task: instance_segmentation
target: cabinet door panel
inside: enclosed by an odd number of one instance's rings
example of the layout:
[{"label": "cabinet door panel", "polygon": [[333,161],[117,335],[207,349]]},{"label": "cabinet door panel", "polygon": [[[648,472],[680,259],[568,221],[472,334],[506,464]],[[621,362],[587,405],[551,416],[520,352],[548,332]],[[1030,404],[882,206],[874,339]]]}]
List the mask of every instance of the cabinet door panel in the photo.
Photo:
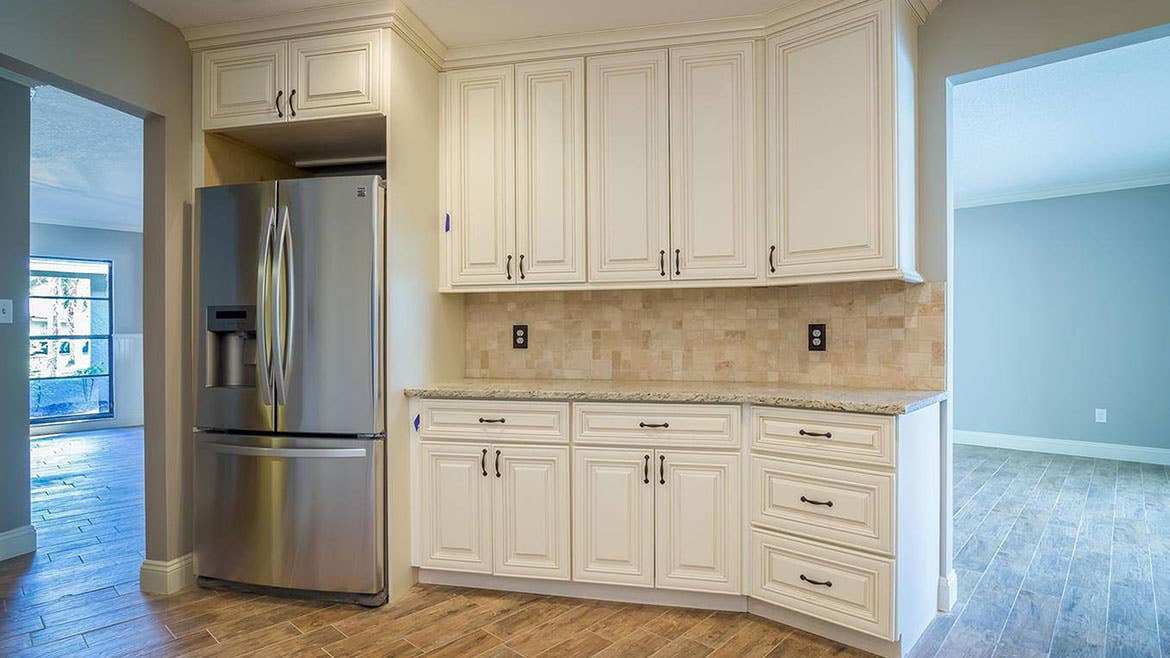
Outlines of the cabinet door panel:
[{"label": "cabinet door panel", "polygon": [[484,474],[484,465],[488,463],[488,445],[428,442],[422,442],[420,463],[421,523],[420,559],[422,567],[472,572],[492,573],[491,482]]},{"label": "cabinet door panel", "polygon": [[365,31],[293,40],[289,44],[291,64],[290,85],[290,103],[296,119],[341,116],[377,112],[380,106],[381,84],[381,33],[378,29]]},{"label": "cabinet door panel", "polygon": [[447,137],[447,207],[451,217],[451,231],[448,235],[451,285],[497,285],[516,282],[515,246],[513,108],[514,82],[513,66],[503,66],[447,73],[445,82]]},{"label": "cabinet door panel", "polygon": [[739,455],[661,450],[656,453],[659,482],[656,497],[656,586],[661,588],[730,593],[740,593],[741,508],[740,464]]},{"label": "cabinet door panel", "polygon": [[494,445],[493,505],[494,574],[568,580],[570,576],[569,469],[568,447],[543,447]]},{"label": "cabinet door panel", "polygon": [[662,50],[591,57],[587,62],[587,138],[589,254],[591,281],[652,281],[668,278],[667,252],[670,248],[669,224],[668,103],[667,52]]},{"label": "cabinet door panel", "polygon": [[680,266],[671,276],[677,279],[755,278],[762,255],[758,245],[759,219],[756,211],[755,160],[755,85],[754,46],[751,41],[670,49],[671,171],[671,238]]},{"label": "cabinet door panel", "polygon": [[516,65],[516,165],[517,269],[522,283],[568,283],[585,282],[584,59],[575,59]]},{"label": "cabinet door panel", "polygon": [[652,587],[654,583],[654,480],[652,476],[652,451],[574,448],[573,466],[573,577],[575,581]]},{"label": "cabinet door panel", "polygon": [[[274,42],[214,50],[203,53],[203,128],[208,130],[238,126],[287,121],[287,71],[288,44],[284,41]],[[277,104],[277,95],[281,91],[280,110]]]},{"label": "cabinet door panel", "polygon": [[892,179],[892,136],[893,114],[889,44],[889,11],[869,4],[842,15],[774,36],[767,41],[768,214],[776,258],[776,276],[844,273],[895,267],[896,233]]}]

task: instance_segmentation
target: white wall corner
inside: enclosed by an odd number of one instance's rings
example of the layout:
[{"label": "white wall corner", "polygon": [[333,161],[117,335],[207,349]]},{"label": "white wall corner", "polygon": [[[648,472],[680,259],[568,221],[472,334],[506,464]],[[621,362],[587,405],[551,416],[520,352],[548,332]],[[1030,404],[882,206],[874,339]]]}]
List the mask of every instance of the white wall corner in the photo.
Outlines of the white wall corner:
[{"label": "white wall corner", "polygon": [[952,611],[951,610],[957,602],[958,592],[957,574],[953,569],[944,576],[939,578],[938,589],[938,607],[939,611],[944,613]]},{"label": "white wall corner", "polygon": [[140,569],[140,590],[145,593],[167,595],[176,593],[195,584],[195,576],[193,562],[193,555],[189,553],[169,561],[144,560]]},{"label": "white wall corner", "polygon": [[0,533],[0,561],[6,560],[10,558],[34,552],[37,547],[37,534],[35,528],[30,524]]}]

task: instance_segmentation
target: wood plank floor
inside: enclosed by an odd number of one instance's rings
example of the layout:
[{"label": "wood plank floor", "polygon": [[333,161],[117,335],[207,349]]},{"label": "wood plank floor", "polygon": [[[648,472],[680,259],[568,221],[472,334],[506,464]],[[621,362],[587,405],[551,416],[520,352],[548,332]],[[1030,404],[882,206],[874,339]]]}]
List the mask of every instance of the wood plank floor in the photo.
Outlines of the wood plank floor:
[{"label": "wood plank floor", "polygon": [[[41,548],[36,554],[0,563],[0,656],[416,656],[860,656],[860,652],[751,616],[428,586],[417,587],[401,601],[376,609],[192,589],[167,598],[140,594],[137,577],[143,549],[142,430],[117,430],[39,439],[32,442],[32,508]],[[951,614],[940,616],[914,651],[914,656],[1158,656],[1169,649],[1170,601],[1170,475],[1164,467],[970,447],[955,446],[956,565],[960,581],[960,603]]]}]

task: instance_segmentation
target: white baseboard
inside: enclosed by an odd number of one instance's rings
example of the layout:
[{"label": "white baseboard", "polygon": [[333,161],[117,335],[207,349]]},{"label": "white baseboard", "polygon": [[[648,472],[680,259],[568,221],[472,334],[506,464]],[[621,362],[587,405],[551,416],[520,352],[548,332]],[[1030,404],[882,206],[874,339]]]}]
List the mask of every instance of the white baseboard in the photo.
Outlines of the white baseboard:
[{"label": "white baseboard", "polygon": [[187,554],[175,559],[167,561],[152,560],[148,559],[144,560],[140,569],[140,590],[146,593],[167,595],[175,593],[195,584],[195,577],[192,554]]},{"label": "white baseboard", "polygon": [[35,528],[30,524],[0,533],[0,562],[18,556],[34,552],[37,547],[37,536]]},{"label": "white baseboard", "polygon": [[1164,465],[1170,465],[1170,448],[1162,448],[1061,439],[961,430],[954,430],[954,443],[1036,452]]},{"label": "white baseboard", "polygon": [[938,591],[938,608],[940,612],[950,612],[957,601],[958,594],[957,573],[952,569],[947,575],[939,578]]}]

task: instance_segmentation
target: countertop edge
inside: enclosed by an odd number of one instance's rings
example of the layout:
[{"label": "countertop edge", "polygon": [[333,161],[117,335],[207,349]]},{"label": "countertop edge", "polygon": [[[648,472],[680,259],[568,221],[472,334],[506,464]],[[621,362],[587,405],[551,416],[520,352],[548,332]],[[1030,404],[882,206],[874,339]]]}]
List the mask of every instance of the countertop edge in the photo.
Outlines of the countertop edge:
[{"label": "countertop edge", "polygon": [[[527,390],[523,391],[472,385],[465,387],[446,384],[431,387],[425,386],[406,387],[402,393],[407,397],[426,399],[482,399],[580,402],[652,402],[708,404],[752,404],[774,407],[896,416],[907,414],[943,401],[949,396],[945,391],[904,391],[908,395],[922,394],[921,398],[905,403],[851,401],[822,398],[812,394],[807,397],[793,397],[789,395],[770,395],[762,393],[664,391],[641,391],[634,393],[619,391],[586,391],[567,389]],[[885,391],[874,391],[879,395]]]}]

